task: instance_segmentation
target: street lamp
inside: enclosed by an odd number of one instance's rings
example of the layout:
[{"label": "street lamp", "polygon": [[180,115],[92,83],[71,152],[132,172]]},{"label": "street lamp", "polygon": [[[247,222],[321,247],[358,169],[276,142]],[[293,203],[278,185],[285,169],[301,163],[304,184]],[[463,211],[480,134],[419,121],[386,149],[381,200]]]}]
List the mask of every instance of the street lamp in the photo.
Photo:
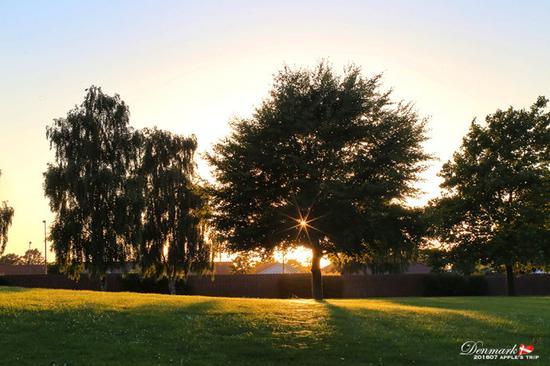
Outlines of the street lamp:
[{"label": "street lamp", "polygon": [[47,265],[47,243],[46,224],[46,220],[43,220],[44,228],[44,266],[45,274],[49,273],[48,272]]}]

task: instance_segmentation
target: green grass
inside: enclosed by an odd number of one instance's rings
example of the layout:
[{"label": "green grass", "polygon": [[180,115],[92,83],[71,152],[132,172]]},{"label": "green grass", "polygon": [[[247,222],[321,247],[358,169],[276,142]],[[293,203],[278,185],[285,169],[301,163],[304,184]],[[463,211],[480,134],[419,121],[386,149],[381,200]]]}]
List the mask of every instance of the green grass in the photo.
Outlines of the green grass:
[{"label": "green grass", "polygon": [[498,361],[475,361],[459,354],[460,345],[466,340],[482,340],[487,347],[505,347],[517,343],[535,344],[535,353],[541,357],[536,361],[510,360],[509,364],[550,364],[550,297],[399,298],[327,301],[247,299],[81,291],[30,289],[0,287],[0,365],[63,365],[180,365],[432,365],[503,364]]}]

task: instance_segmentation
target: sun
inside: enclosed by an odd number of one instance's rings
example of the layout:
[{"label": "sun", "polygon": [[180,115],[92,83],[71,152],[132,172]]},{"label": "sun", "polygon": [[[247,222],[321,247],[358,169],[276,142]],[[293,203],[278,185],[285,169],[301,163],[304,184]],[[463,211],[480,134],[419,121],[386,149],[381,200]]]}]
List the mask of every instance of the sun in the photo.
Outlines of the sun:
[{"label": "sun", "polygon": [[292,216],[288,214],[283,212],[282,215],[292,220],[292,222],[295,224],[280,231],[283,232],[296,230],[296,236],[293,241],[294,243],[298,243],[302,233],[307,237],[307,242],[301,244],[311,245],[311,238],[310,231],[316,231],[322,235],[326,236],[326,234],[321,230],[313,225],[312,223],[324,217],[325,215],[318,216],[313,218],[310,216],[313,205],[312,203],[305,211],[294,201],[293,203],[295,207],[297,212],[297,216]]}]

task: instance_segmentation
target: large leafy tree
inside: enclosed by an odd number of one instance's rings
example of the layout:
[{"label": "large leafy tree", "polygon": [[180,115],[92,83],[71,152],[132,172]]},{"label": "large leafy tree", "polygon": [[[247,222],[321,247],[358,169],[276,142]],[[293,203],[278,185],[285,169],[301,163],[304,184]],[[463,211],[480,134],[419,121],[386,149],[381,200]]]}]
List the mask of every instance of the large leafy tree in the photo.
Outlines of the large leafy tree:
[{"label": "large leafy tree", "polygon": [[392,103],[389,91],[380,90],[380,76],[365,78],[357,67],[348,67],[342,75],[336,75],[324,61],[312,70],[285,68],[276,75],[270,95],[249,119],[238,119],[232,122],[232,134],[216,145],[208,157],[218,183],[215,192],[217,227],[228,242],[228,248],[237,251],[271,251],[279,245],[304,245],[312,250],[312,296],[317,299],[323,298],[320,265],[320,258],[327,253],[367,254],[390,263],[405,263],[418,244],[421,233],[416,224],[416,213],[403,205],[403,199],[415,193],[414,184],[427,156],[420,145],[425,139],[424,121],[418,117],[409,103]]},{"label": "large leafy tree", "polygon": [[143,204],[141,228],[141,240],[137,241],[137,253],[144,274],[168,278],[170,293],[174,294],[176,290],[176,280],[183,278],[192,270],[198,272],[209,268],[210,260],[210,249],[206,241],[208,213],[207,198],[205,192],[198,183],[194,172],[195,168],[194,156],[197,146],[195,137],[188,138],[165,131],[154,129],[142,130],[139,152],[140,162],[137,172],[137,179],[141,181]]},{"label": "large leafy tree", "polygon": [[[8,230],[12,223],[14,213],[14,209],[8,205],[6,201],[3,201],[0,206],[0,256],[4,252],[6,245],[8,241]],[[1,169],[0,174],[1,176]]]},{"label": "large leafy tree", "polygon": [[53,124],[46,129],[51,148],[55,151],[55,162],[48,165],[45,175],[45,195],[49,198],[51,210],[57,215],[51,229],[51,237],[58,262],[62,271],[76,277],[85,268],[93,276],[103,279],[106,271],[124,262],[130,250],[126,237],[133,215],[130,197],[127,193],[128,176],[131,170],[135,152],[135,134],[129,126],[129,109],[118,95],[112,96],[104,94],[101,88],[93,86],[88,89],[83,103],[69,112],[65,118],[55,119]]},{"label": "large leafy tree", "polygon": [[509,295],[515,294],[514,269],[522,265],[544,265],[550,263],[550,213],[549,208],[550,186],[550,114],[546,109],[548,100],[541,96],[530,109],[515,109],[499,110],[487,116],[485,124],[479,124],[474,120],[460,148],[443,167],[441,174],[444,180],[442,186],[444,193],[442,197],[434,202],[431,211],[436,236],[451,247],[451,252],[463,262],[478,262],[495,266],[502,266],[506,269]]}]

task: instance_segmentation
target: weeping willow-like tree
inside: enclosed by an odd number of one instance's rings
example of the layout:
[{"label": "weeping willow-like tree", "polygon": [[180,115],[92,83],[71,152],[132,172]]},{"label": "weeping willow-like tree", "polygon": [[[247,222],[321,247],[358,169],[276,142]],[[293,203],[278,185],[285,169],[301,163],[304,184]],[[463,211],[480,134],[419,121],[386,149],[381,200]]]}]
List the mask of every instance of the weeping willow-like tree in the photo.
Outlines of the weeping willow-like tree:
[{"label": "weeping willow-like tree", "polygon": [[175,292],[175,281],[193,270],[200,271],[208,266],[210,253],[204,240],[207,227],[207,200],[205,192],[196,182],[194,171],[194,155],[197,145],[195,138],[187,138],[157,129],[134,131],[129,125],[129,109],[118,95],[108,97],[100,88],[92,86],[88,91],[83,103],[69,112],[66,117],[54,120],[53,125],[47,128],[47,136],[55,153],[55,163],[49,164],[45,176],[45,194],[50,200],[50,206],[56,217],[51,229],[51,238],[61,270],[76,279],[84,269],[94,277],[99,277],[104,288],[105,273],[115,267],[119,267],[129,260],[137,260],[145,274],[168,278],[171,292]]},{"label": "weeping willow-like tree", "polygon": [[205,191],[196,183],[194,156],[197,146],[195,137],[188,138],[168,132],[155,129],[146,129],[141,132],[141,140],[139,152],[141,162],[137,171],[137,178],[141,180],[142,194],[144,202],[141,225],[141,239],[138,244],[137,251],[143,274],[147,276],[167,277],[169,282],[169,290],[172,295],[176,292],[176,281],[187,276],[190,271],[200,272],[210,266],[210,251],[206,242],[207,220],[208,209]]},{"label": "weeping willow-like tree", "polygon": [[[11,226],[14,213],[14,209],[8,205],[4,200],[0,206],[0,255],[2,255],[4,251],[8,241],[8,231],[10,226]],[[0,171],[0,177],[1,175],[1,169]]]},{"label": "weeping willow-like tree", "polygon": [[55,119],[52,125],[47,128],[47,137],[50,142],[50,146],[55,152],[55,161],[48,165],[44,182],[45,195],[50,201],[51,210],[55,213],[55,219],[51,227],[51,238],[56,257],[62,271],[73,277],[78,277],[84,268],[94,277],[101,279],[103,289],[106,283],[104,274],[109,270],[124,263],[131,249],[126,238],[134,213],[128,192],[128,179],[135,157],[135,134],[129,126],[129,109],[118,95],[110,96],[103,93],[101,88],[93,86],[88,89],[83,103],[67,113],[67,117]]}]

